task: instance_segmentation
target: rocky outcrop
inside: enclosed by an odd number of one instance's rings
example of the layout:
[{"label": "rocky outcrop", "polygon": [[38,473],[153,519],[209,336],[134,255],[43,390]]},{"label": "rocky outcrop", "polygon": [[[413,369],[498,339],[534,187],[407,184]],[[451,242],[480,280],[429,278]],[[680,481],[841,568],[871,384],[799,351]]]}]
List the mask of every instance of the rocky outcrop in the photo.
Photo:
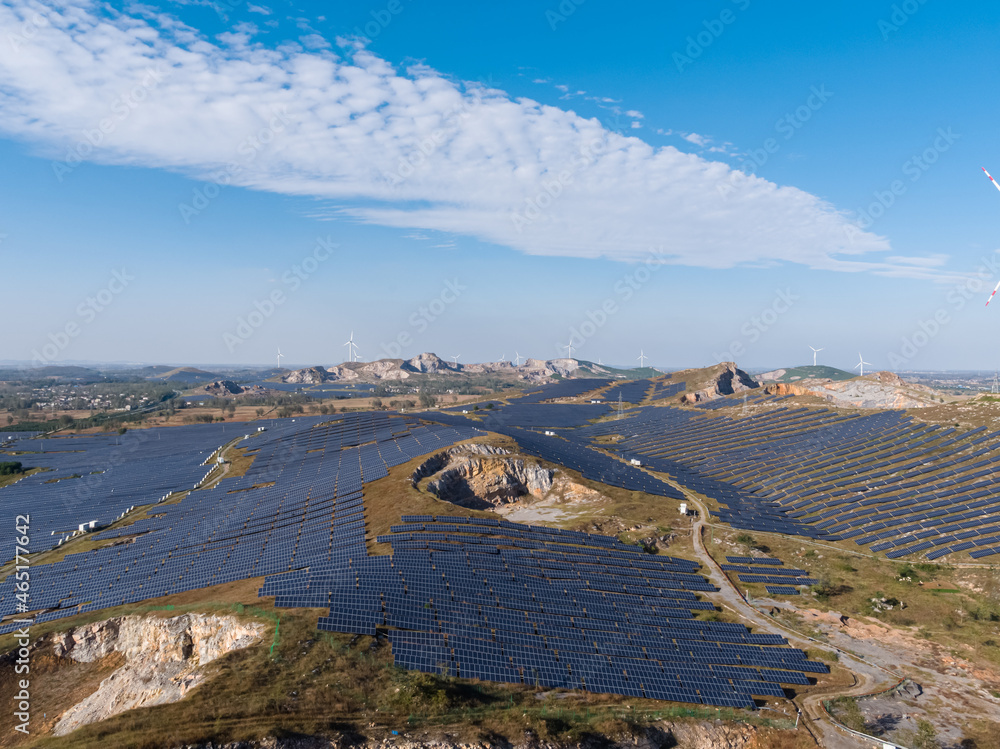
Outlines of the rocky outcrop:
[{"label": "rocky outcrop", "polygon": [[97,661],[113,653],[122,653],[126,663],[102,682],[97,691],[65,712],[56,725],[54,735],[64,735],[83,725],[99,721],[133,708],[170,703],[179,700],[206,679],[204,666],[229,652],[247,647],[259,639],[267,629],[263,624],[239,620],[234,617],[189,614],[172,618],[142,617],[119,617],[85,625],[54,636],[53,651],[55,656],[86,663]]},{"label": "rocky outcrop", "polygon": [[423,477],[436,476],[426,484],[427,490],[442,500],[473,509],[495,508],[516,501],[528,495],[538,498],[545,496],[552,487],[553,471],[543,468],[536,463],[512,455],[502,448],[478,443],[457,446],[432,456],[414,471],[412,478],[415,486]]},{"label": "rocky outcrop", "polygon": [[567,376],[572,376],[574,372],[580,368],[579,360],[567,358],[561,358],[559,359],[547,360],[527,359],[518,369],[537,378],[548,378],[554,375]]},{"label": "rocky outcrop", "polygon": [[894,373],[882,371],[874,374],[847,380],[812,379],[800,381],[794,384],[773,383],[766,386],[765,393],[776,395],[804,395],[822,398],[834,406],[869,409],[892,409],[923,408],[935,405],[934,397],[935,391],[928,387],[907,382]]},{"label": "rocky outcrop", "polygon": [[260,385],[242,386],[230,380],[218,380],[206,385],[202,389],[204,393],[218,397],[241,396],[266,395],[269,391]]},{"label": "rocky outcrop", "polygon": [[411,477],[414,487],[424,478],[435,474],[444,469],[452,458],[456,456],[483,455],[508,455],[508,451],[502,448],[482,443],[469,443],[456,446],[431,456],[415,469]]},{"label": "rocky outcrop", "polygon": [[725,362],[712,369],[708,380],[699,387],[691,388],[692,392],[686,393],[683,397],[683,402],[690,403],[698,403],[758,388],[760,387],[759,383],[732,362]]},{"label": "rocky outcrop", "polygon": [[328,376],[327,370],[319,366],[293,371],[281,378],[281,382],[292,384],[318,384],[327,380]]},{"label": "rocky outcrop", "polygon": [[439,498],[465,507],[482,508],[486,506],[497,506],[515,501],[528,494],[538,497],[544,496],[552,486],[552,471],[518,458],[490,458],[470,456],[450,464],[437,478],[427,484],[427,489]]},{"label": "rocky outcrop", "polygon": [[[282,382],[294,384],[315,384],[332,381],[361,382],[404,380],[421,375],[442,375],[446,376],[491,374],[532,383],[550,381],[553,376],[572,377],[582,366],[576,359],[561,359],[547,360],[529,359],[516,367],[508,361],[462,364],[447,361],[433,353],[426,352],[407,360],[399,359],[382,359],[371,362],[346,362],[328,367],[317,366],[290,372],[281,378]],[[609,373],[594,364],[592,374]]]},{"label": "rocky outcrop", "polygon": [[522,740],[517,742],[484,740],[461,743],[443,738],[415,740],[401,736],[350,742],[313,736],[300,736],[285,738],[268,738],[238,742],[186,745],[174,749],[343,749],[347,746],[357,749],[667,749],[672,746],[681,749],[757,749],[777,745],[769,740],[777,732],[745,724],[718,721],[692,720],[681,722],[665,721],[637,730],[634,734],[611,736],[589,735],[576,742],[540,741],[533,732],[526,732]]},{"label": "rocky outcrop", "polygon": [[422,373],[437,373],[452,370],[457,370],[460,365],[454,365],[445,361],[435,354],[431,353],[423,353],[410,359],[403,363],[402,368],[415,372]]}]

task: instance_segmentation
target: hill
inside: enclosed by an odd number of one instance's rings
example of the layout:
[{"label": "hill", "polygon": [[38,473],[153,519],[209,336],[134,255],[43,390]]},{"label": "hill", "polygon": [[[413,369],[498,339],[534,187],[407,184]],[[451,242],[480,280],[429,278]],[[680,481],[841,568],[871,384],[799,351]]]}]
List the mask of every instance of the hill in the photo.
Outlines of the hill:
[{"label": "hill", "polygon": [[370,362],[345,362],[328,367],[315,366],[279,374],[273,379],[292,384],[317,384],[323,382],[359,382],[400,381],[430,375],[451,377],[488,375],[513,382],[541,383],[560,378],[587,378],[644,379],[661,376],[663,372],[650,367],[631,369],[621,369],[569,358],[547,360],[529,359],[516,365],[509,361],[462,364],[445,360],[433,353],[423,353],[410,359],[382,359]]},{"label": "hill", "polygon": [[907,382],[888,370],[874,373],[839,381],[814,379],[799,381],[794,383],[774,382],[765,385],[766,393],[773,395],[792,395],[811,396],[823,399],[832,405],[840,407],[870,409],[892,409],[925,408],[941,403],[941,395],[931,387]]},{"label": "hill", "polygon": [[209,372],[192,367],[179,367],[148,377],[148,379],[154,380],[178,382],[192,385],[210,382],[222,379],[219,374]]},{"label": "hill", "polygon": [[664,375],[662,371],[651,367],[619,368],[579,359],[579,371],[573,375],[579,377],[587,377],[604,378],[608,377],[631,380],[655,378]]},{"label": "hill", "polygon": [[779,369],[757,375],[756,379],[760,382],[793,382],[806,379],[819,379],[837,381],[842,381],[854,378],[855,374],[837,368],[821,365],[808,365],[804,366]]},{"label": "hill", "polygon": [[86,367],[67,365],[51,365],[34,368],[12,371],[10,378],[19,380],[32,379],[49,379],[61,381],[98,382],[108,378],[100,372]]}]

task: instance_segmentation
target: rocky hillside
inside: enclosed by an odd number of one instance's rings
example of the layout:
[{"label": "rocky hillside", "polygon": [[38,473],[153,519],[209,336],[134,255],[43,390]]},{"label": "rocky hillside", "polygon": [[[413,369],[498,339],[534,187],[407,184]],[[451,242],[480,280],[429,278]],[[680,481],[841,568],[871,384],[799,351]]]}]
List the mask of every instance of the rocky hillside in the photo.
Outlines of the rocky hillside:
[{"label": "rocky hillside", "polygon": [[90,664],[117,652],[125,656],[125,663],[101,683],[97,691],[64,712],[55,727],[54,735],[64,735],[83,725],[102,720],[130,709],[175,702],[206,680],[204,666],[229,652],[247,647],[261,638],[266,629],[264,625],[226,617],[189,614],[168,619],[131,616],[105,620],[82,626],[54,636],[53,652],[55,656]]},{"label": "rocky hillside", "polygon": [[766,385],[766,393],[778,395],[801,395],[821,398],[835,406],[852,408],[881,409],[925,408],[939,404],[936,391],[926,386],[906,382],[897,375],[886,370],[873,374],[846,380],[812,379],[800,380],[793,384],[777,383]]},{"label": "rocky hillside", "polygon": [[424,375],[495,375],[513,380],[533,383],[547,381],[554,376],[571,377],[582,370],[586,376],[614,376],[610,370],[594,365],[583,368],[577,359],[561,359],[547,360],[529,359],[517,366],[508,361],[464,364],[449,362],[432,353],[424,353],[410,359],[382,359],[371,362],[347,362],[329,367],[316,366],[293,371],[281,376],[280,381],[291,384],[317,384],[325,382],[370,382],[406,380]]},{"label": "rocky hillside", "polygon": [[516,501],[529,494],[538,498],[544,497],[552,487],[553,471],[541,467],[535,462],[516,457],[501,448],[480,444],[468,444],[457,446],[429,458],[413,474],[414,485],[427,476],[432,478],[426,485],[427,490],[442,500],[470,509],[489,509]]},{"label": "rocky hillside", "polygon": [[415,487],[428,478],[425,488],[440,499],[469,509],[492,510],[502,515],[550,505],[563,507],[583,502],[599,503],[607,499],[602,494],[576,482],[560,469],[550,469],[540,465],[535,458],[514,454],[503,448],[479,443],[469,443],[455,446],[429,458],[416,469],[411,478]]},{"label": "rocky hillside", "polygon": [[688,370],[672,374],[673,381],[685,381],[688,392],[683,395],[682,401],[686,403],[698,403],[716,399],[724,396],[760,388],[759,383],[732,362],[725,362],[715,366],[700,370]]},{"label": "rocky hillside", "polygon": [[217,380],[201,388],[201,392],[218,397],[251,396],[266,395],[269,391],[260,385],[242,386],[230,380]]},{"label": "rocky hillside", "polygon": [[749,725],[699,720],[660,722],[631,734],[616,736],[603,736],[591,733],[576,743],[558,743],[541,740],[529,731],[520,743],[482,741],[460,742],[443,737],[408,738],[405,734],[380,740],[372,738],[365,741],[334,740],[313,736],[265,739],[221,744],[216,743],[184,746],[175,749],[341,749],[349,745],[357,749],[666,749],[673,747],[680,749],[766,749],[777,746],[798,746],[790,741],[789,732],[778,732]]}]

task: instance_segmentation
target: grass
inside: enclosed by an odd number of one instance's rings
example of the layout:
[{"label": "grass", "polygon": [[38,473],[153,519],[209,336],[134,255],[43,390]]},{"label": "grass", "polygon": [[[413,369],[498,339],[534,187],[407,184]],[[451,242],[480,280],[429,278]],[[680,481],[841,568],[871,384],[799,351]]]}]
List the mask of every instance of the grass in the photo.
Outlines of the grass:
[{"label": "grass", "polygon": [[[270,599],[256,599],[257,579],[204,589],[33,627],[32,637],[127,613],[167,617],[190,611],[224,614],[267,622],[280,618],[280,641],[271,653],[271,638],[222,658],[208,667],[214,678],[177,703],[133,710],[81,729],[64,738],[30,737],[19,744],[20,735],[4,729],[11,718],[6,712],[0,718],[0,735],[7,744],[65,749],[100,746],[104,749],[138,749],[209,742],[248,741],[265,737],[307,734],[379,737],[391,732],[445,731],[458,740],[522,740],[528,730],[542,740],[576,741],[592,736],[625,734],[655,720],[725,718],[771,728],[767,734],[785,742],[789,725],[747,711],[727,711],[624,697],[568,692],[542,692],[531,686],[481,682],[396,669],[386,642],[316,631],[316,618],[324,612],[317,609],[275,610]],[[44,712],[60,712],[91,691],[118,661],[84,664],[54,658],[46,645],[33,655],[33,690],[45,695]],[[7,701],[12,679],[0,677],[0,699]],[[13,645],[10,635],[0,639],[5,649]]]},{"label": "grass", "polygon": [[22,472],[14,474],[0,475],[0,488],[13,484],[29,475],[47,471],[51,469],[45,468],[25,468]]},{"label": "grass", "polygon": [[[985,644],[995,638],[997,622],[1000,618],[1000,568],[965,568],[941,564],[896,562],[877,557],[848,554],[834,547],[814,546],[804,539],[767,535],[767,542],[771,552],[789,566],[804,568],[822,583],[791,602],[797,606],[837,612],[852,617],[871,617],[893,627],[906,628],[951,649],[958,649],[964,658],[973,662],[984,661],[1000,668],[1000,648]],[[879,612],[872,610],[871,598],[898,599],[906,604],[905,608]],[[764,584],[739,584],[758,597],[767,596]],[[736,543],[736,531],[727,533],[717,530],[717,537]]]}]

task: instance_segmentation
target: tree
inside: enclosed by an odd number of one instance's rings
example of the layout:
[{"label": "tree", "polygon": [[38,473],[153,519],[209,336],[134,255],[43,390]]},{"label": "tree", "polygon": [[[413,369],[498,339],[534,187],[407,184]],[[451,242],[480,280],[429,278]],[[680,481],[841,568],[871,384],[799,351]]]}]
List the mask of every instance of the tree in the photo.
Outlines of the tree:
[{"label": "tree", "polygon": [[917,719],[917,731],[910,731],[900,732],[899,738],[908,746],[914,749],[939,749],[940,745],[937,739],[936,731],[933,725],[928,721],[924,719]]},{"label": "tree", "polygon": [[0,476],[19,474],[23,472],[23,467],[21,462],[15,461],[8,461],[4,462],[0,462]]},{"label": "tree", "polygon": [[383,409],[383,403],[380,398],[374,398],[372,401],[372,407],[376,409]]},{"label": "tree", "polygon": [[425,408],[429,408],[436,405],[436,400],[434,396],[426,392],[421,391],[418,396],[421,406]]}]

